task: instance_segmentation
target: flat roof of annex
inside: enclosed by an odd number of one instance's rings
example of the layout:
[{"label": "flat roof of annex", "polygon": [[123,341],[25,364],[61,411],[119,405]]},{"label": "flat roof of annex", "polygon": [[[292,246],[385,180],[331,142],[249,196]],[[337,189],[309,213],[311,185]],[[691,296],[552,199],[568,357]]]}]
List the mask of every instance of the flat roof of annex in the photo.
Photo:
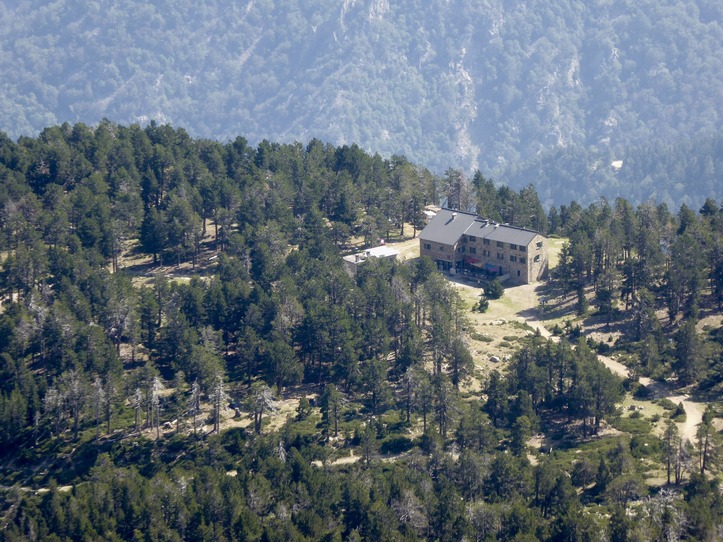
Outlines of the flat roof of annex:
[{"label": "flat roof of annex", "polygon": [[384,245],[380,246],[374,247],[358,253],[349,255],[343,257],[344,260],[353,263],[359,262],[371,257],[382,258],[387,258],[399,256],[399,251]]}]

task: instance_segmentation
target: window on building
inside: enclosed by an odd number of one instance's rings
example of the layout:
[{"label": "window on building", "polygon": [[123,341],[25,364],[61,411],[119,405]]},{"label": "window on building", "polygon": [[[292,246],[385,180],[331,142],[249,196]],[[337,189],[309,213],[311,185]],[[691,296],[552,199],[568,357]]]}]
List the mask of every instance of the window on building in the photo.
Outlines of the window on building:
[{"label": "window on building", "polygon": [[476,254],[476,248],[474,247],[470,247],[470,251],[469,249],[470,254]]},{"label": "window on building", "polygon": [[536,245],[537,249],[541,249],[543,245],[543,242],[542,241],[538,241]]},{"label": "window on building", "polygon": [[457,249],[459,253],[465,253],[466,249],[466,247],[464,246],[462,246]]},{"label": "window on building", "polygon": [[442,252],[444,252],[444,246],[442,245],[439,246],[439,251]]},{"label": "window on building", "polygon": [[497,240],[496,245],[498,248],[503,248],[504,245],[503,242],[498,241]]},{"label": "window on building", "polygon": [[511,250],[515,250],[517,249],[517,245],[510,243],[510,248]]},{"label": "window on building", "polygon": [[467,242],[467,236],[463,235],[462,238],[462,242],[465,243]]},{"label": "window on building", "polygon": [[537,254],[534,258],[534,262],[539,262],[540,260],[540,256],[538,255]]},{"label": "window on building", "polygon": [[526,247],[521,245],[517,247],[520,252],[526,252]]},{"label": "window on building", "polygon": [[497,255],[497,259],[504,260],[504,254],[498,252]]},{"label": "window on building", "polygon": [[510,255],[510,260],[511,262],[515,262],[517,261],[517,257],[513,255]]},{"label": "window on building", "polygon": [[425,242],[423,246],[425,250],[431,250],[431,244],[427,243],[426,244]]},{"label": "window on building", "polygon": [[486,257],[490,257],[490,251],[488,250],[483,250],[483,256]]},{"label": "window on building", "polygon": [[476,237],[474,236],[469,236],[469,241],[472,242],[476,242]]},{"label": "window on building", "polygon": [[526,264],[526,259],[524,257],[520,257],[519,260],[519,262],[524,264],[525,262]]},{"label": "window on building", "polygon": [[483,244],[486,245],[490,245],[490,240],[488,239],[483,239]]}]

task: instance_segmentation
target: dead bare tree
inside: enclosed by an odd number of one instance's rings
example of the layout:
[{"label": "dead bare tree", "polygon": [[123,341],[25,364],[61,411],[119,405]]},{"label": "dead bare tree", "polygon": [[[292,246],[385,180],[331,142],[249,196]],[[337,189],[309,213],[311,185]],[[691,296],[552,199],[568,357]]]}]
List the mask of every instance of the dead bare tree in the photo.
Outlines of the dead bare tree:
[{"label": "dead bare tree", "polygon": [[213,379],[214,385],[211,395],[211,399],[213,407],[213,416],[214,430],[217,434],[220,430],[221,413],[224,402],[228,400],[228,396],[224,382],[223,376],[220,372],[215,374]]},{"label": "dead bare tree", "polygon": [[200,408],[201,389],[198,380],[194,380],[190,391],[190,395],[187,402],[187,412],[193,419],[193,429],[194,437],[197,433],[197,418]]}]

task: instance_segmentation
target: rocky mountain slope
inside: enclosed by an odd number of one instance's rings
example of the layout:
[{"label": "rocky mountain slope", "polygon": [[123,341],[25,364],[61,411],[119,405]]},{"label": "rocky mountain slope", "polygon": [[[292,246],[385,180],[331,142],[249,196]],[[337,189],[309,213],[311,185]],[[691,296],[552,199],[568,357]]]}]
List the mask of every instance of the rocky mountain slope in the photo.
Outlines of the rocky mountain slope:
[{"label": "rocky mountain slope", "polygon": [[[102,0],[86,3],[11,0],[0,5],[0,128],[14,138],[35,133],[50,124],[79,121],[94,124],[104,117],[122,123],[156,120],[184,127],[194,136],[225,140],[242,135],[254,144],[263,139],[305,142],[314,137],[336,144],[353,143],[384,155],[400,154],[440,172],[449,167],[481,171],[516,187],[542,179],[541,197],[549,204],[576,198],[586,203],[602,195],[612,198],[621,193],[640,202],[650,197],[672,204],[698,204],[683,192],[720,196],[703,187],[715,184],[721,145],[713,135],[719,131],[723,84],[721,6],[712,0],[641,1],[621,0],[528,2],[439,0],[429,2],[374,0],[249,1],[232,5],[225,2]],[[627,168],[641,156],[662,157],[694,138],[703,138],[704,155],[694,144],[695,162],[704,165],[655,176],[655,164],[642,171]],[[640,185],[647,175],[652,178],[631,197],[628,187]],[[623,160],[622,169],[610,166]]]}]

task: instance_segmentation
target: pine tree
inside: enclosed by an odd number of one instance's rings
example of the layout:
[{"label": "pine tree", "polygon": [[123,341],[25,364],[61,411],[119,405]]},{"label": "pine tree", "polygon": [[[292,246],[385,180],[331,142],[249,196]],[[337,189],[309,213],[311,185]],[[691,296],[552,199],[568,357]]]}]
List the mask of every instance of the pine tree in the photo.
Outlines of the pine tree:
[{"label": "pine tree", "polygon": [[666,424],[663,436],[663,458],[666,464],[667,484],[670,485],[671,481],[671,475],[673,472],[675,465],[676,457],[680,444],[680,438],[677,426],[672,420],[666,420]]},{"label": "pine tree", "polygon": [[327,384],[320,399],[320,403],[322,416],[322,420],[326,429],[325,430],[327,441],[333,428],[333,434],[335,438],[338,436],[338,424],[340,419],[343,402],[343,398],[334,384]]},{"label": "pine tree", "polygon": [[713,424],[713,412],[712,407],[709,403],[706,408],[696,434],[698,454],[698,462],[701,476],[708,471],[713,471],[717,469],[720,458],[720,438]]},{"label": "pine tree", "polygon": [[690,384],[700,380],[701,376],[702,356],[702,346],[701,341],[696,329],[696,320],[686,320],[680,327],[675,336],[675,346],[676,366],[680,379],[683,384]]}]

